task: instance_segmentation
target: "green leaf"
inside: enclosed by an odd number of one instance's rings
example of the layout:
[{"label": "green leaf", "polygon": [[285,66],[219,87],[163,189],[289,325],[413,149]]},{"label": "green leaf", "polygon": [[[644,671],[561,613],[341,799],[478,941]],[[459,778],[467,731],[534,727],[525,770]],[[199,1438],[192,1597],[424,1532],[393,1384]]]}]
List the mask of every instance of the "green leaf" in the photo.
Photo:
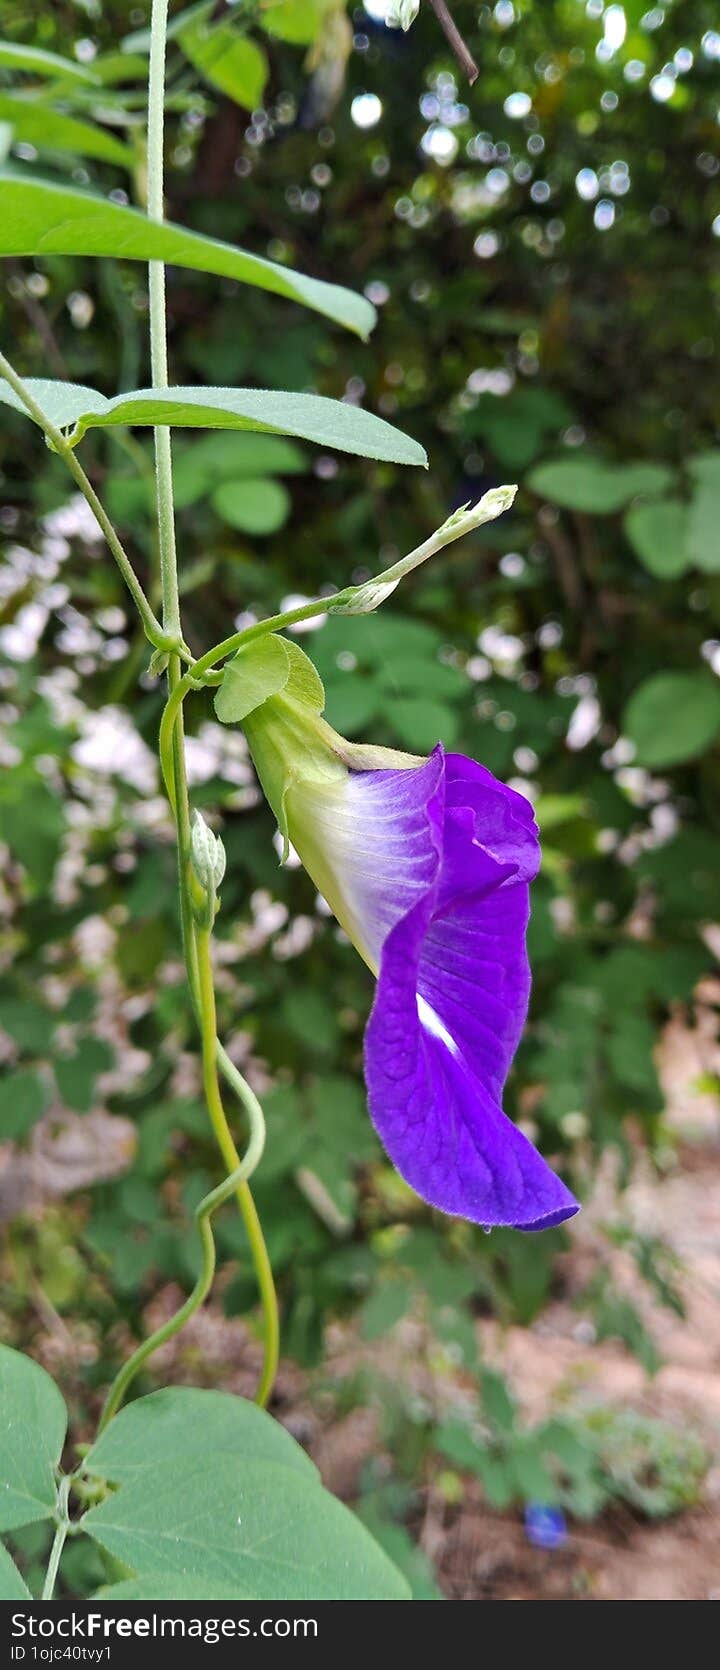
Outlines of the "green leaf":
[{"label": "green leaf", "polygon": [[312,661],[292,638],[283,638],[283,643],[289,662],[290,673],[286,689],[287,695],[315,711],[322,714],[325,706],[325,692],[322,681]]},{"label": "green leaf", "polygon": [[300,984],[288,990],[282,1000],[281,1017],[283,1022],[295,1036],[314,1051],[329,1054],[337,1043],[338,1029],[335,1007],[331,997],[315,987]]},{"label": "green leaf", "polygon": [[338,322],[365,338],[375,323],[375,310],[365,298],[338,286],[314,279],[225,243],[168,223],[156,223],[140,212],[78,190],[25,175],[5,173],[0,179],[0,255],[43,255],[56,254],[111,257],[144,262],[158,260],[236,280],[289,298]]},{"label": "green leaf", "polygon": [[14,769],[5,769],[0,778],[0,838],[7,842],[38,888],[47,888],[57,861],[65,825],[61,800],[25,759]]},{"label": "green leaf", "polygon": [[693,456],[687,460],[686,468],[693,481],[699,485],[716,484],[720,473],[720,450],[710,450]]},{"label": "green leaf", "polygon": [[109,1069],[113,1061],[113,1053],[106,1041],[91,1035],[80,1039],[73,1055],[57,1057],[53,1065],[59,1095],[67,1106],[79,1112],[87,1112],[93,1106],[95,1081],[100,1074]]},{"label": "green leaf", "polygon": [[503,1432],[511,1432],[515,1426],[516,1406],[504,1380],[500,1374],[490,1370],[484,1370],[481,1376],[481,1393],[483,1409],[489,1421]]},{"label": "green leaf", "polygon": [[220,485],[212,495],[213,507],[226,524],[235,529],[256,536],[264,536],[274,533],[286,522],[291,506],[290,497],[283,485],[269,478],[253,478],[235,482],[229,481]]},{"label": "green leaf", "polygon": [[0,1600],[6,1601],[32,1599],[31,1595],[16,1565],[2,1543],[0,1543]]},{"label": "green leaf", "polygon": [[634,743],[638,763],[652,769],[669,767],[701,755],[720,734],[720,683],[708,672],[699,670],[687,673],[658,673],[645,680],[634,692],[627,705],[621,721],[623,733]]},{"label": "green leaf", "polygon": [[0,1346],[0,1532],[53,1516],[56,1502],[55,1470],[60,1458],[67,1426],[67,1414],[62,1397],[48,1374],[33,1360],[7,1347]]},{"label": "green leaf", "polygon": [[[210,17],[215,7],[215,0],[198,0],[198,2],[178,13],[167,23],[166,38],[168,42],[177,38],[191,23],[201,21]],[[123,53],[131,54],[138,53],[149,54],[151,42],[151,32],[149,28],[142,28],[122,37],[120,45]]]},{"label": "green leaf", "polygon": [[54,1021],[51,1011],[32,998],[9,997],[0,1001],[0,1030],[7,1032],[15,1041],[21,1050],[34,1054],[42,1054],[47,1048],[48,1040],[52,1033]]},{"label": "green leaf", "polygon": [[284,640],[276,635],[268,633],[240,649],[236,655],[225,667],[223,681],[216,694],[214,703],[216,715],[221,722],[226,724],[239,723],[271,696],[278,694],[287,685],[290,675],[290,664]]},{"label": "green leaf", "polygon": [[244,108],[252,110],[260,104],[268,75],[267,59],[259,46],[247,36],[240,35],[231,22],[222,22],[209,29],[202,23],[195,23],[183,29],[179,36],[179,43],[184,54],[205,80]]},{"label": "green leaf", "polygon": [[[93,1598],[105,1600],[166,1600],[171,1601],[194,1600],[225,1600],[230,1598],[227,1581],[218,1580],[214,1583],[209,1580],[192,1576],[180,1571],[156,1573],[150,1569],[141,1577],[127,1579],[119,1583],[103,1586]],[[253,1591],[233,1585],[232,1599],[254,1599]]]},{"label": "green leaf", "polygon": [[261,12],[258,21],[267,33],[291,44],[301,45],[310,44],[316,39],[332,0],[270,0]]},{"label": "green leaf", "polygon": [[83,1472],[120,1484],[139,1481],[146,1474],[166,1464],[171,1470],[179,1454],[193,1461],[234,1451],[252,1456],[254,1461],[272,1463],[296,1472],[316,1483],[320,1479],[315,1465],[286,1430],[255,1404],[216,1390],[166,1388],[123,1407],[89,1451],[83,1464]]},{"label": "green leaf", "polygon": [[96,80],[106,86],[112,87],[123,82],[137,82],[146,83],[148,66],[146,61],[141,57],[118,50],[105,53],[95,58],[92,63],[93,74]]},{"label": "green leaf", "polygon": [[0,92],[0,121],[9,123],[13,130],[13,138],[29,142],[41,150],[59,150],[116,163],[122,166],[133,166],[134,153],[131,147],[103,128],[77,119],[31,101],[30,97]]},{"label": "green leaf", "polygon": [[179,441],[174,451],[175,506],[184,508],[211,494],[222,482],[301,473],[306,469],[305,455],[290,439],[267,432],[257,431],[224,431],[220,430],[185,442]]},{"label": "green leaf", "polygon": [[15,70],[23,70],[42,77],[57,77],[74,79],[92,83],[96,82],[96,77],[89,68],[73,60],[67,59],[54,53],[31,46],[21,45],[2,40],[0,44],[0,65]]},{"label": "green leaf", "polygon": [[395,1523],[386,1518],[372,1498],[359,1502],[357,1511],[367,1529],[403,1573],[410,1585],[412,1600],[442,1600],[444,1597],[435,1580],[431,1561],[413,1540],[403,1525]]},{"label": "green leaf", "polygon": [[536,1501],[550,1504],[559,1501],[559,1491],[551,1473],[544,1462],[541,1447],[532,1433],[517,1440],[508,1458],[508,1468],[518,1494],[526,1502]]},{"label": "green leaf", "polygon": [[704,572],[711,573],[720,573],[720,452],[711,452],[693,459],[688,466],[696,484],[690,506],[687,545],[688,560]]},{"label": "green leaf", "polygon": [[5,1080],[3,1091],[4,1106],[0,1118],[0,1141],[17,1140],[24,1138],[45,1111],[48,1100],[47,1088],[41,1078],[32,1070],[22,1070],[10,1074]]},{"label": "green leaf", "polygon": [[387,704],[386,715],[399,739],[409,749],[417,753],[431,752],[440,740],[448,747],[456,740],[459,728],[459,720],[455,710],[438,701],[422,697],[402,697]]},{"label": "green leaf", "polygon": [[389,1332],[407,1313],[412,1302],[413,1291],[409,1283],[398,1279],[381,1283],[369,1297],[361,1311],[361,1327],[362,1337],[368,1341],[376,1339]]},{"label": "green leaf", "polygon": [[684,573],[690,565],[688,550],[688,506],[679,499],[667,499],[650,503],[633,505],[625,515],[624,530],[636,554],[647,570],[658,578],[673,579]]},{"label": "green leaf", "polygon": [[357,1520],[321,1487],[313,1467],[286,1432],[255,1406],[224,1394],[175,1389],[139,1400],[118,1415],[85,1460],[85,1471],[119,1487],[83,1517],[83,1529],[140,1577],[141,1592],[166,1582],[175,1596],[180,1583],[196,1598],[212,1597],[268,1599],[407,1599],[408,1585]]},{"label": "green leaf", "polygon": [[222,1585],[225,1599],[404,1599],[408,1594],[406,1583],[350,1512],[320,1487],[288,1468],[227,1451],[222,1458],[196,1455],[190,1458],[180,1449],[171,1467],[148,1469],[141,1478],[124,1485],[86,1515],[82,1527],[113,1556],[140,1573],[192,1582],[197,1598],[203,1598],[206,1583],[214,1596]]},{"label": "green leaf", "polygon": [[[350,404],[311,394],[253,389],[177,387],[166,390],[138,390],[109,399],[94,390],[77,385],[41,379],[27,379],[27,387],[52,421],[60,428],[75,426],[72,438],[74,444],[92,427],[153,425],[265,431],[294,436],[365,457],[418,466],[426,463],[426,454],[419,444],[380,418]],[[0,379],[0,400],[24,413],[25,408],[4,380]]]},{"label": "green leaf", "polygon": [[663,493],[673,484],[674,473],[665,466],[652,463],[624,465],[612,465],[600,459],[578,457],[541,464],[531,471],[527,479],[528,484],[534,492],[568,509],[603,515],[618,511],[634,497],[641,494],[650,496]]},{"label": "green leaf", "polygon": [[403,694],[437,698],[441,700],[467,697],[470,685],[466,674],[458,668],[426,656],[406,656],[401,653],[379,667],[377,683],[393,697]]},{"label": "green leaf", "polygon": [[351,737],[363,731],[378,714],[381,704],[381,694],[375,682],[365,677],[343,675],[335,680],[328,680],[326,688],[329,721],[341,734]]}]

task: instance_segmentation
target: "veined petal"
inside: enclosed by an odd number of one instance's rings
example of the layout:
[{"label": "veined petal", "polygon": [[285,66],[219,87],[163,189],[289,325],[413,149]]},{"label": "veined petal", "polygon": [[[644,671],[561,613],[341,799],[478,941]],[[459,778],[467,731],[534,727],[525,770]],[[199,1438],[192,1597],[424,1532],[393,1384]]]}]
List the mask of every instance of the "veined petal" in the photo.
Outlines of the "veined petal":
[{"label": "veined petal", "polygon": [[390,1157],[406,1180],[433,1206],[484,1224],[540,1229],[562,1221],[578,1209],[570,1192],[501,1109],[502,1090],[526,1015],[530,981],[525,945],[529,887],[540,861],[532,806],[476,763],[438,747],[427,760],[346,742],[330,729],[291,666],[287,686],[247,711],[243,722],[258,773],[283,835],[291,841],[316,885],[379,981],[365,1040],[366,1077],[371,1114]]},{"label": "veined petal", "polygon": [[365,1037],[365,1069],[371,1115],[387,1152],[408,1183],[433,1206],[487,1226],[509,1225],[526,1230],[540,1230],[561,1222],[577,1210],[577,1201],[516,1126],[505,1116],[483,1079],[469,1064],[453,1032],[419,990],[424,944],[431,923],[433,900],[428,894],[395,926],[385,942],[375,1002]]},{"label": "veined petal", "polygon": [[501,863],[514,865],[519,878],[530,883],[539,869],[540,855],[538,833],[531,804],[526,798],[499,781],[484,767],[463,755],[447,754],[446,759],[446,801],[448,808],[471,808],[475,815],[475,838],[487,852]]},{"label": "veined petal", "polygon": [[439,872],[442,837],[443,783],[443,750],[437,750],[423,765],[402,770],[350,771],[342,781],[324,786],[298,778],[288,789],[285,800],[290,837],[312,879],[370,968],[377,973],[382,945],[392,928],[432,886]]}]

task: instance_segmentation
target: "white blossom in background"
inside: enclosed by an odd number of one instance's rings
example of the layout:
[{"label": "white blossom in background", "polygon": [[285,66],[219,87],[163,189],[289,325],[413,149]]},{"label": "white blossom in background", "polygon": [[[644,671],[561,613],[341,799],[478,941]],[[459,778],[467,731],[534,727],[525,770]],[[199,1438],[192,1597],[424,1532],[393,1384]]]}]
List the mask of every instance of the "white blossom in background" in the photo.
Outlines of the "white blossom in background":
[{"label": "white blossom in background", "polygon": [[204,783],[216,776],[241,788],[254,786],[255,780],[244,735],[241,730],[208,721],[202,724],[196,736],[186,737],[186,756],[188,779],[191,786]]},{"label": "white blossom in background", "polygon": [[596,696],[592,694],[586,694],[581,697],[570,719],[566,739],[568,748],[573,751],[580,751],[592,740],[600,728],[602,717],[600,705]]},{"label": "white blossom in background", "polygon": [[[289,627],[288,631],[295,635],[316,631],[325,624],[328,617],[324,614],[319,614],[306,620],[296,622]],[[304,594],[295,593],[286,595],[280,602],[280,612],[285,613],[299,608],[312,601],[311,597]]]},{"label": "white blossom in background", "polygon": [[81,722],[79,740],[73,744],[71,752],[78,765],[100,776],[116,776],[143,795],[152,795],[156,789],[158,771],[156,758],[135,729],[128,714],[122,708],[111,706],[100,712],[87,712]]},{"label": "white blossom in background", "polygon": [[0,629],[0,648],[9,660],[19,663],[29,661],[34,656],[48,620],[49,610],[38,601],[27,603],[20,609],[12,622]]}]

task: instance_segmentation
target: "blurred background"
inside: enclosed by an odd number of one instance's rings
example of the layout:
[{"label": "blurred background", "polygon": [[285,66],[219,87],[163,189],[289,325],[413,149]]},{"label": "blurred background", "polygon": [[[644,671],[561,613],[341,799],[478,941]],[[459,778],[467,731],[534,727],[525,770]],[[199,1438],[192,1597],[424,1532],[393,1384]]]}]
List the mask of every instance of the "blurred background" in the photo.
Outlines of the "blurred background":
[{"label": "blurred background", "polygon": [[[427,446],[428,473],[356,461],[274,437],[201,433],[174,441],[185,632],[197,652],[246,621],[384,567],[491,485],[519,482],[515,509],[411,577],[377,616],[316,624],[299,639],[325,678],[330,721],[345,734],[422,752],[440,739],[480,759],[534,801],[545,848],[530,927],[533,1003],[505,1105],[582,1196],[585,1211],[567,1228],[532,1237],[480,1230],[430,1213],[402,1184],[382,1155],[365,1111],[360,1051],[372,984],[299,868],[279,868],[273,821],[260,798],[240,733],[216,724],[209,695],[187,704],[192,798],[222,832],[228,855],[216,949],[221,1033],[265,1101],[270,1139],[255,1189],[282,1300],[284,1357],[273,1408],[410,1576],[416,1598],[718,1599],[720,1376],[718,739],[720,735],[720,34],[713,0],[554,0],[454,6],[481,74],[467,87],[426,0],[409,34],[385,24],[386,0],[348,8],[335,0],[183,7],[169,55],[167,193],[171,218],[365,292],[380,316],[368,345],[272,296],[174,269],[169,276],[171,380],[309,389],[368,406]],[[217,1178],[179,949],[172,836],[154,755],[162,698],[116,571],[64,472],[28,422],[5,410],[0,435],[0,761],[1,1336],[47,1364],[74,1405],[77,1440],[90,1434],[104,1387],[141,1332],[171,1313],[196,1273],[191,1209]],[[0,3],[2,36],[95,66],[101,91],[0,60],[0,143],[11,166],[142,201],[146,2]],[[137,265],[56,257],[4,263],[1,337],[22,373],[88,383],[108,394],[149,383],[146,272]],[[253,1283],[241,1227],[227,1211],[217,1225],[222,1268],[210,1305],[154,1361],[144,1382],[214,1385],[252,1395],[260,1352]],[[149,587],[156,586],[150,435],[119,430],[86,438],[82,456]],[[70,1543],[61,1570],[65,1594],[98,1581],[92,1552]],[[31,1526],[13,1546],[33,1586],[47,1533]],[[66,118],[95,123],[124,151],[95,154]]]}]

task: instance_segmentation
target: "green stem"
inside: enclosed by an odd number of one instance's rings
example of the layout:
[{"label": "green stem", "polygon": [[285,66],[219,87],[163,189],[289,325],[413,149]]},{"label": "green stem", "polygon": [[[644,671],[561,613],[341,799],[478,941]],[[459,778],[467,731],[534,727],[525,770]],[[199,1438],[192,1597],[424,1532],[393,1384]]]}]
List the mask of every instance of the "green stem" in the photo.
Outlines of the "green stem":
[{"label": "green stem", "polygon": [[[153,0],[151,19],[151,37],[149,67],[147,140],[148,160],[147,211],[151,220],[162,221],[164,217],[163,175],[165,64],[168,0]],[[166,426],[154,428],[159,545],[163,606],[163,624],[166,632],[180,635],[180,613],[174,517],[170,428]],[[152,383],[156,389],[166,389],[168,385],[167,331],[164,263],[152,261],[149,265],[149,311]]]},{"label": "green stem", "polygon": [[[217,1077],[218,1052],[215,1001],[211,956],[211,931],[202,924],[196,934],[198,985],[203,1062],[203,1080],[206,1099],[215,1137],[226,1166],[236,1179],[235,1193],[245,1226],[261,1298],[265,1332],[263,1369],[255,1400],[262,1405],[266,1403],[276,1375],[279,1355],[279,1314],[272,1271],[259,1219],[247,1181],[244,1177],[238,1180],[239,1158],[227,1123]],[[246,1099],[250,1086],[244,1086],[243,1097],[250,1112],[251,1106]]]},{"label": "green stem", "polygon": [[[122,1367],[110,1388],[99,1423],[98,1434],[102,1432],[119,1409],[133,1381],[151,1355],[163,1344],[178,1333],[201,1306],[210,1291],[215,1271],[215,1249],[210,1219],[213,1214],[231,1195],[242,1189],[248,1190],[247,1178],[252,1174],[262,1155],[265,1139],[265,1125],[259,1104],[255,1101],[251,1122],[250,1141],[241,1162],[233,1148],[237,1162],[230,1175],[198,1204],[195,1215],[201,1243],[201,1270],[192,1292],[174,1315],[143,1342]],[[214,1058],[215,1037],[204,1049],[204,1060],[207,1048]]]},{"label": "green stem", "polygon": [[41,1598],[45,1600],[52,1600],[61,1556],[70,1527],[68,1516],[68,1499],[72,1476],[67,1475],[61,1481],[58,1493],[57,1505],[58,1519]]},{"label": "green stem", "polygon": [[332,603],[345,597],[345,591],[321,600],[314,600],[291,611],[273,616],[235,634],[215,646],[195,662],[176,682],[169,696],[161,722],[159,740],[160,763],[167,794],[172,806],[175,804],[172,771],[173,737],[177,716],[187,695],[196,687],[196,682],[212,669],[216,663],[246,644],[270,632],[283,629],[297,622],[326,612]]},{"label": "green stem", "polygon": [[146,1338],[121,1368],[109,1391],[98,1426],[98,1437],[117,1412],[124,1400],[131,1384],[149,1357],[165,1342],[179,1332],[204,1301],[211,1288],[215,1267],[215,1250],[213,1237],[208,1217],[198,1215],[197,1221],[201,1238],[202,1256],[201,1272],[191,1293],[181,1307],[167,1322]]},{"label": "green stem", "polygon": [[154,613],[116,531],[69,442],[44,411],[6,357],[0,352],[0,372],[46,437],[52,448],[63,460],[92,511],[137,608],[147,637],[154,646],[161,650],[181,649],[185,657],[187,653],[178,628],[166,632]]},{"label": "green stem", "polygon": [[503,486],[488,492],[474,507],[466,506],[452,514],[430,537],[393,565],[363,584],[349,587],[321,599],[315,599],[292,610],[277,614],[233,634],[213,647],[191,665],[176,683],[163,716],[160,734],[160,759],[168,794],[172,798],[169,770],[173,729],[177,715],[187,694],[210,676],[217,663],[251,642],[271,632],[284,630],[293,625],[325,613],[351,614],[372,612],[395,588],[404,577],[446,546],[502,514],[512,504],[517,490],[515,486]]},{"label": "green stem", "polygon": [[[176,695],[182,683],[179,657],[173,653],[168,663],[168,701],[163,719],[162,768],[177,829],[180,905],[183,945],[190,989],[201,1033],[204,1087],[210,1118],[221,1155],[233,1179],[220,1187],[221,1198],[234,1191],[244,1220],[257,1276],[265,1323],[265,1356],[256,1401],[266,1403],[276,1371],[278,1356],[278,1311],[272,1273],[255,1206],[247,1183],[247,1154],[242,1166],[225,1117],[217,1076],[218,1064],[238,1092],[250,1117],[250,1154],[254,1131],[265,1128],[258,1102],[217,1041],[209,927],[196,928],[195,914],[204,906],[204,892],[190,865],[190,811],[185,764],[182,701]],[[148,214],[157,221],[163,220],[163,167],[165,59],[168,0],[152,0],[148,98]],[[181,635],[174,515],[170,437],[168,428],[155,428],[157,510],[164,628]],[[164,265],[153,261],[149,266],[151,361],[154,387],[168,386],[167,343]],[[213,1276],[204,1239],[204,1268],[196,1288],[172,1325],[173,1333],[203,1300]],[[152,1340],[142,1345],[120,1377],[132,1374],[155,1346]],[[117,1404],[115,1400],[103,1419],[108,1420]],[[200,1226],[203,1237],[208,1227],[204,1218]]]}]

